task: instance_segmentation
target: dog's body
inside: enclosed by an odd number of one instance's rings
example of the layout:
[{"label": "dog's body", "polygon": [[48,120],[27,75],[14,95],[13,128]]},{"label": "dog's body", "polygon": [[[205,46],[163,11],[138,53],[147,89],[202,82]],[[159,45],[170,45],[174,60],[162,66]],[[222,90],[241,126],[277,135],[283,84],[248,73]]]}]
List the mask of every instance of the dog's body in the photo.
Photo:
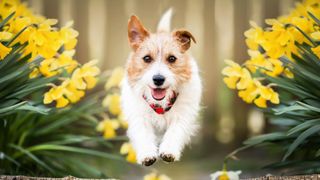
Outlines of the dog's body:
[{"label": "dog's body", "polygon": [[[198,127],[196,119],[198,114],[202,88],[197,65],[193,58],[185,52],[190,48],[191,40],[195,41],[192,35],[188,31],[182,30],[177,30],[171,33],[168,30],[170,26],[171,12],[167,12],[163,17],[159,24],[157,33],[153,34],[149,33],[142,25],[138,19],[133,15],[129,21],[128,28],[129,41],[133,50],[128,59],[125,78],[123,82],[121,99],[123,112],[129,125],[127,133],[134,148],[136,150],[138,162],[147,166],[153,164],[159,156],[165,161],[170,162],[177,160],[181,157],[181,153],[185,145],[189,143],[191,136],[195,134]],[[150,104],[157,103],[166,105],[169,101],[172,106],[164,108],[159,111],[150,107]]]}]

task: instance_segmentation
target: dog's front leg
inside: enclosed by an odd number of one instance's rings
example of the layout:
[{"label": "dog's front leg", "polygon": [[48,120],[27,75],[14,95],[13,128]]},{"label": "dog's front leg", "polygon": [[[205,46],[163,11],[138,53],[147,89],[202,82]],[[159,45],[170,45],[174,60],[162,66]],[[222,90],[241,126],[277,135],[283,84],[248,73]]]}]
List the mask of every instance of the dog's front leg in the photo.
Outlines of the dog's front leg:
[{"label": "dog's front leg", "polygon": [[195,121],[195,116],[191,114],[187,113],[185,115],[179,116],[173,119],[170,124],[163,138],[159,148],[159,155],[164,161],[171,162],[179,160],[181,156],[181,153],[185,145],[189,143],[192,135],[195,133],[198,127],[197,123]]},{"label": "dog's front leg", "polygon": [[139,117],[138,117],[129,123],[129,127],[127,133],[133,146],[136,151],[138,163],[143,164],[141,165],[149,166],[153,164],[156,160],[157,158],[157,154],[156,137],[153,130],[152,124],[143,118]]}]

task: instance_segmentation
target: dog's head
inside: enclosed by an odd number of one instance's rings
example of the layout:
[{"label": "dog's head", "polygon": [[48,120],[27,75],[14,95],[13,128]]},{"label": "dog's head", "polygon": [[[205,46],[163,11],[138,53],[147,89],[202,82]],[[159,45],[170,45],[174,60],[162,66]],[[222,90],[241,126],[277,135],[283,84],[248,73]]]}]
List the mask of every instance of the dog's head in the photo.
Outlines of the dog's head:
[{"label": "dog's head", "polygon": [[179,92],[179,87],[190,79],[192,74],[190,59],[186,52],[190,48],[191,42],[195,40],[191,33],[185,30],[176,30],[172,32],[164,32],[150,33],[142,24],[136,16],[131,16],[128,25],[128,33],[129,43],[133,51],[128,61],[127,68],[127,72],[129,84],[132,86],[137,93],[143,93],[157,101],[161,101],[171,90]]}]

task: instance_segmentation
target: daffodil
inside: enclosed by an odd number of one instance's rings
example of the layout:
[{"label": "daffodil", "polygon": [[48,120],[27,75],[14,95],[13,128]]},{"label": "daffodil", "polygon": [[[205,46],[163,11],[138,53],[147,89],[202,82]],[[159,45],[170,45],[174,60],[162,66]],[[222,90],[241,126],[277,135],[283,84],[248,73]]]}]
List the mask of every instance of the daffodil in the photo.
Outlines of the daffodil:
[{"label": "daffodil", "polygon": [[52,87],[49,91],[45,93],[44,98],[44,104],[49,104],[53,102],[54,101],[56,101],[56,106],[57,108],[61,108],[67,106],[69,104],[69,100],[68,99],[64,97],[65,89],[65,87],[63,86],[54,86],[56,87]]},{"label": "daffodil", "polygon": [[38,68],[33,68],[32,72],[29,74],[29,78],[34,78],[39,76],[40,72]]},{"label": "daffodil", "polygon": [[[42,16],[34,14],[28,7],[26,3],[19,0],[0,0],[0,16],[3,20],[9,16],[12,16],[3,26],[0,32],[0,60],[3,60],[10,52],[15,45],[19,44],[24,45],[23,56],[32,56],[29,59],[30,62],[34,60],[38,57],[43,58],[39,65],[35,63],[30,66],[31,72],[30,70],[29,78],[35,78],[40,76],[51,77],[56,76],[58,80],[55,84],[50,84],[51,87],[44,95],[43,103],[46,104],[55,103],[58,108],[64,107],[71,103],[77,103],[85,94],[85,90],[91,89],[97,84],[97,77],[101,71],[96,67],[97,61],[91,61],[81,66],[73,57],[75,53],[74,49],[77,43],[78,32],[72,28],[73,22],[68,22],[64,27],[60,28],[56,26],[58,22],[56,19],[48,19]],[[8,47],[5,43],[14,37],[15,38]]]},{"label": "daffodil", "polygon": [[245,102],[250,103],[254,102],[258,107],[262,108],[266,108],[267,106],[267,101],[269,101],[274,104],[279,104],[279,97],[277,93],[270,87],[265,86],[261,84],[258,80],[254,79],[253,79],[249,86],[246,89],[239,91],[238,95],[242,98]]},{"label": "daffodil", "polygon": [[123,143],[120,149],[120,154],[125,155],[126,155],[126,160],[131,163],[135,163],[137,162],[136,155],[136,154],[131,144],[127,142]]},{"label": "daffodil", "polygon": [[224,170],[222,171],[218,171],[210,175],[211,176],[211,180],[238,180],[240,179],[239,175],[241,174],[241,171],[228,171]]},{"label": "daffodil", "polygon": [[1,42],[0,44],[0,60],[3,60],[10,52],[12,48],[11,48],[4,46]]},{"label": "daffodil", "polygon": [[251,28],[244,33],[244,34],[246,38],[246,43],[249,48],[253,50],[258,50],[259,44],[263,43],[265,41],[264,38],[264,32],[262,28],[258,26],[255,22],[251,21],[250,22]]},{"label": "daffodil", "polygon": [[119,122],[115,119],[105,119],[99,123],[97,127],[97,131],[101,132],[103,133],[103,137],[107,139],[112,138],[116,136],[116,131],[120,126]]},{"label": "daffodil", "polygon": [[74,60],[73,61],[72,57],[74,54],[74,50],[72,51],[65,51],[57,58],[52,58],[43,60],[40,65],[39,69],[42,74],[47,77],[55,76],[55,75],[59,74],[65,70],[69,73],[70,73],[77,67],[78,63]]},{"label": "daffodil", "polygon": [[79,101],[85,94],[83,90],[80,90],[78,89],[72,84],[70,79],[66,79],[63,83],[62,87],[63,86],[65,87],[65,91],[64,94],[68,99],[71,103],[75,103]]},{"label": "daffodil", "polygon": [[123,68],[119,67],[113,70],[111,75],[105,85],[105,89],[108,90],[113,87],[119,87],[122,80],[124,76],[124,72]]},{"label": "daffodil", "polygon": [[120,95],[116,93],[111,94],[107,95],[103,101],[103,105],[104,107],[108,107],[110,113],[116,116],[120,114],[121,113],[120,100]]},{"label": "daffodil", "polygon": [[230,60],[225,60],[226,64],[229,65],[222,70],[222,74],[228,76],[224,78],[224,81],[229,88],[234,89],[236,88],[238,82],[244,75],[244,74],[248,75],[248,73],[238,64]]},{"label": "daffodil", "polygon": [[7,41],[8,40],[13,36],[12,33],[4,31],[0,32],[0,41]]},{"label": "daffodil", "polygon": [[320,59],[320,46],[318,46],[314,48],[311,48],[312,52]]},{"label": "daffodil", "polygon": [[77,44],[77,40],[76,37],[80,34],[77,31],[71,28],[73,26],[73,22],[71,21],[64,26],[64,28],[63,26],[59,32],[59,36],[61,37],[62,44],[63,44],[65,49],[67,50],[71,50],[71,49],[75,48],[76,44]]},{"label": "daffodil", "polygon": [[72,75],[72,81],[77,89],[91,89],[96,85],[97,81],[97,80],[96,76],[100,74],[100,72],[99,68],[95,66],[97,64],[97,60],[93,60],[85,64],[81,67],[75,70]]},{"label": "daffodil", "polygon": [[163,174],[158,175],[157,173],[153,172],[152,173],[145,175],[143,180],[170,180],[172,179],[167,176]]},{"label": "daffodil", "polygon": [[128,127],[128,123],[125,119],[124,115],[121,113],[118,115],[118,119],[120,124],[122,128],[127,129]]}]

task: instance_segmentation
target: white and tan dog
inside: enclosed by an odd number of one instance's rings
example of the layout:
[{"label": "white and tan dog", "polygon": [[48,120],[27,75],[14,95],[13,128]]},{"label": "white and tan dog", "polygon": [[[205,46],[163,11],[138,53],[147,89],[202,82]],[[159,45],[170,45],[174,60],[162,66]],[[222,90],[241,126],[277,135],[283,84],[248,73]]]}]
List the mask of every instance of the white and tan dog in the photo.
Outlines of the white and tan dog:
[{"label": "white and tan dog", "polygon": [[179,160],[184,146],[190,142],[190,138],[195,134],[198,128],[197,118],[201,96],[202,88],[197,65],[194,59],[187,53],[192,41],[196,42],[191,33],[185,30],[176,30],[170,33],[170,26],[172,11],[168,10],[162,17],[156,33],[151,33],[144,27],[136,16],[131,16],[128,25],[128,33],[129,43],[133,51],[129,56],[126,68],[126,75],[123,81],[121,101],[123,113],[129,125],[127,133],[134,148],[136,150],[138,163],[148,166],[152,165],[156,161],[157,157],[161,157],[165,162],[171,162]]}]

